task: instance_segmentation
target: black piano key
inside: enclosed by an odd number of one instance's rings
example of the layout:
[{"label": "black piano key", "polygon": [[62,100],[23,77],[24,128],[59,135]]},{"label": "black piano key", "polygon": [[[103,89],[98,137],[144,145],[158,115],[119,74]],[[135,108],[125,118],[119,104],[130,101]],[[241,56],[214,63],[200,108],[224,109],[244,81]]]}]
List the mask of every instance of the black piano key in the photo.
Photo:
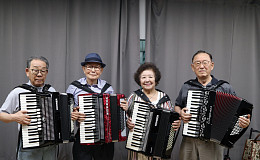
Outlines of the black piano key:
[{"label": "black piano key", "polygon": [[139,130],[135,129],[134,131],[138,133],[144,134],[142,133],[145,133],[141,130]]},{"label": "black piano key", "polygon": [[138,119],[139,118],[145,119],[146,117],[147,116],[137,115]]},{"label": "black piano key", "polygon": [[135,124],[137,124],[144,125],[145,123],[145,121],[136,121]]},{"label": "black piano key", "polygon": [[194,132],[187,132],[187,134],[192,135],[198,135],[199,133],[198,132],[192,133]]},{"label": "black piano key", "polygon": [[91,137],[89,138],[87,137],[83,139],[87,140],[98,139],[98,137]]},{"label": "black piano key", "polygon": [[33,140],[29,141],[29,143],[36,143],[40,141],[38,140]]},{"label": "black piano key", "polygon": [[146,112],[150,109],[139,108],[138,107],[138,111],[141,112]]},{"label": "black piano key", "polygon": [[35,136],[40,134],[37,133],[30,133],[32,134],[28,134],[28,136]]}]

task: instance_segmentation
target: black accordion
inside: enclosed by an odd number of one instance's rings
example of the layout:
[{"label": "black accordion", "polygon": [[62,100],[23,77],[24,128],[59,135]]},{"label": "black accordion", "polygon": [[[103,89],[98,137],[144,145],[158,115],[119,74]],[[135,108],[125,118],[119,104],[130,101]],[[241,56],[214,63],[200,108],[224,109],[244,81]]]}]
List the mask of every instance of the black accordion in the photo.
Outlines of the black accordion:
[{"label": "black accordion", "polygon": [[29,125],[22,125],[21,129],[22,147],[25,148],[32,148],[43,147],[47,145],[61,143],[68,143],[69,141],[73,141],[74,135],[74,123],[71,119],[71,113],[73,109],[74,105],[74,99],[72,94],[69,94],[56,92],[38,93],[29,92],[27,93],[20,93],[19,96],[20,110],[27,110],[26,114],[30,116],[31,122]]},{"label": "black accordion", "polygon": [[238,97],[231,94],[226,93],[217,91],[201,90],[188,90],[187,104],[188,112],[192,115],[191,119],[188,123],[184,124],[183,133],[186,136],[199,138],[206,141],[208,140],[213,141],[228,148],[233,147],[234,143],[243,135],[247,128],[243,128],[239,127],[239,116],[247,116],[247,114],[252,114],[253,105],[248,102],[244,99]]},{"label": "black accordion", "polygon": [[179,120],[179,113],[163,109],[151,108],[150,104],[144,102],[134,101],[134,105],[132,117],[132,121],[135,125],[132,131],[129,131],[126,148],[138,152],[140,152],[148,156],[158,157],[163,158],[170,158],[172,150],[174,146],[176,139],[176,133],[172,127],[172,123],[176,120]]},{"label": "black accordion", "polygon": [[120,106],[121,100],[124,100],[125,96],[124,94],[82,94],[78,95],[79,107],[80,107],[79,112],[86,114],[86,119],[82,122],[80,122],[80,143],[82,144],[89,145],[101,143],[106,143],[122,141],[126,141],[126,117],[125,112]]}]

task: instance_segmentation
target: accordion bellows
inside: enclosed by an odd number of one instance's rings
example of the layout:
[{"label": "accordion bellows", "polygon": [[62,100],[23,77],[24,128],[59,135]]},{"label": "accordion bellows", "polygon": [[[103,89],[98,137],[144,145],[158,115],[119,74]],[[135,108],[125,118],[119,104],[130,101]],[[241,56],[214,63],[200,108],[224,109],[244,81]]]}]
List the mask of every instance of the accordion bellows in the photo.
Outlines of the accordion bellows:
[{"label": "accordion bellows", "polygon": [[217,91],[201,90],[188,90],[187,105],[188,111],[186,112],[192,115],[191,119],[188,123],[184,124],[183,135],[191,137],[199,138],[206,141],[208,140],[213,141],[219,144],[229,148],[233,147],[234,143],[243,135],[247,128],[243,128],[239,127],[239,116],[247,116],[247,114],[252,114],[253,105],[248,102],[244,99],[227,93]]}]

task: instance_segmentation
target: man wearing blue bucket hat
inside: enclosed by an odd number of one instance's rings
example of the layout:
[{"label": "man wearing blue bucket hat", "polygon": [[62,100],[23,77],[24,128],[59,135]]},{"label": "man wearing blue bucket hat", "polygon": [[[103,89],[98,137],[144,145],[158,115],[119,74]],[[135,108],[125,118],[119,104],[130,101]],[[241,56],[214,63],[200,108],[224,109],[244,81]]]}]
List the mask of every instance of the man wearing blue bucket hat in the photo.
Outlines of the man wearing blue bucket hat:
[{"label": "man wearing blue bucket hat", "polygon": [[[81,78],[78,80],[71,83],[67,89],[67,93],[70,93],[74,95],[75,105],[74,110],[71,116],[73,120],[77,120],[77,122],[81,122],[85,120],[85,114],[79,112],[78,96],[79,94],[96,93],[102,94],[103,93],[110,93],[108,94],[114,93],[112,86],[105,81],[100,79],[102,73],[105,66],[107,66],[103,62],[99,54],[95,53],[91,53],[86,56],[84,61],[81,63],[82,69],[86,77]],[[114,143],[106,143],[90,145],[84,145],[80,144],[80,141],[79,128],[75,136],[75,141],[73,147],[73,160],[92,160],[92,156],[96,160],[112,160],[114,155]]]}]

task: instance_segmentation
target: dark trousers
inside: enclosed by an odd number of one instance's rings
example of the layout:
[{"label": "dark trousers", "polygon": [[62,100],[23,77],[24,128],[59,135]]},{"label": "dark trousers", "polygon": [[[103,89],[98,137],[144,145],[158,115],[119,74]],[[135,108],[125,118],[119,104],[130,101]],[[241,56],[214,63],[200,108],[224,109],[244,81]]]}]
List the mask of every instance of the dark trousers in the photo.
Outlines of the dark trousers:
[{"label": "dark trousers", "polygon": [[114,143],[105,143],[98,145],[81,145],[80,142],[79,129],[75,137],[76,139],[73,146],[73,159],[76,160],[92,160],[92,156],[94,159],[95,160],[113,160],[114,152]]}]

